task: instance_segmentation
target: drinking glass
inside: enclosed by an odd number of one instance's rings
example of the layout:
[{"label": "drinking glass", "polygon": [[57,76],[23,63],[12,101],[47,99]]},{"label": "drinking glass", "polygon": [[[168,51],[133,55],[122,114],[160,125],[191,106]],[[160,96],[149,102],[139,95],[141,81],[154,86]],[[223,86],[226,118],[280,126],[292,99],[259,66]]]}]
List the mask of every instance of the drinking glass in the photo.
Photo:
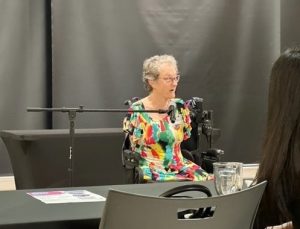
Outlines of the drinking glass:
[{"label": "drinking glass", "polygon": [[243,164],[239,162],[215,162],[214,164],[213,162],[214,175],[215,179],[214,180],[216,190],[219,195],[223,195],[232,193],[238,191],[242,190],[243,181],[242,172]]}]

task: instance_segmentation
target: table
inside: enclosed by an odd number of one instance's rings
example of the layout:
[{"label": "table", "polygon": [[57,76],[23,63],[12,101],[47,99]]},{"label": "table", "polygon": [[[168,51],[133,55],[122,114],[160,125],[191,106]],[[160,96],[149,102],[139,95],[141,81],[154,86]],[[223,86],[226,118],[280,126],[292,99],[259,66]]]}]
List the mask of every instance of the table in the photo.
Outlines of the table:
[{"label": "table", "polygon": [[[0,132],[2,138],[9,154],[15,178],[17,189],[52,188],[50,187],[65,187],[70,186],[70,174],[67,169],[70,167],[69,152],[69,129],[56,129],[54,130],[4,130]],[[96,129],[76,129],[74,138],[73,167],[73,186],[90,186],[105,185],[124,184],[126,180],[121,158],[121,149],[124,138],[124,134],[121,128],[100,128]]]},{"label": "table", "polygon": [[55,204],[46,204],[28,195],[26,192],[52,190],[75,190],[82,189],[87,190],[105,197],[107,197],[109,189],[119,190],[132,193],[156,196],[174,187],[194,183],[205,185],[210,189],[213,195],[215,195],[214,187],[212,181],[208,181],[204,182],[168,182],[162,183],[140,184],[123,185],[101,186],[82,187],[74,188],[39,189],[31,190],[4,191],[0,192],[0,229],[8,228],[13,229],[20,228],[24,229],[31,228],[29,229],[41,228],[45,229],[50,228],[83,228],[87,229],[98,228],[105,204],[105,202],[79,203]]}]

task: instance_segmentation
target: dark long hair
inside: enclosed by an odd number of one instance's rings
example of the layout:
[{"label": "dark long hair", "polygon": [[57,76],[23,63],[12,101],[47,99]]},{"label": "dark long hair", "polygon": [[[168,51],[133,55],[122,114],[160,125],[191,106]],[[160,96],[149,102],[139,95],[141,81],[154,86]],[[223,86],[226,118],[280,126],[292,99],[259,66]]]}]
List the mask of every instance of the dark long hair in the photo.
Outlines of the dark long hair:
[{"label": "dark long hair", "polygon": [[262,151],[262,156],[259,169],[256,178],[257,183],[267,179],[268,184],[258,210],[255,223],[254,228],[261,229],[267,226],[277,225],[292,220],[290,206],[300,191],[299,187],[300,179],[299,173],[300,169],[300,48],[287,49],[274,63],[271,73],[269,87],[268,108],[267,123]]}]

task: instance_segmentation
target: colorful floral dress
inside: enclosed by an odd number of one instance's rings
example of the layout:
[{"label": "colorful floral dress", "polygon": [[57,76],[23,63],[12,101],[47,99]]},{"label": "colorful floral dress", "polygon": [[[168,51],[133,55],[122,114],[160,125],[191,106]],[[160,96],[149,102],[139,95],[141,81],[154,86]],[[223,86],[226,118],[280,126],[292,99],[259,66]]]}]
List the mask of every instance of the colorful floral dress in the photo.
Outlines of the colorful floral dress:
[{"label": "colorful floral dress", "polygon": [[[124,131],[130,134],[131,148],[134,152],[139,154],[141,158],[139,165],[144,174],[144,180],[165,181],[191,180],[196,181],[208,179],[208,174],[199,166],[183,157],[181,151],[180,145],[182,141],[190,137],[191,130],[189,110],[181,99],[173,99],[171,103],[176,105],[175,115],[176,121],[172,123],[169,116],[167,115],[160,120],[155,120],[150,117],[148,113],[129,112],[123,123],[123,127]],[[140,100],[131,105],[131,110],[145,110],[143,103]]]}]

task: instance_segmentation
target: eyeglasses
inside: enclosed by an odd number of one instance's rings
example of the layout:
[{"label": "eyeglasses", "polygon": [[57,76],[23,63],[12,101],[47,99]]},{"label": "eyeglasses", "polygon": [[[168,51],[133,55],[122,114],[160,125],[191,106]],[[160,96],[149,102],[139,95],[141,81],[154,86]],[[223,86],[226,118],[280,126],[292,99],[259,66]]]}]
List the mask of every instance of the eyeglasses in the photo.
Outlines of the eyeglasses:
[{"label": "eyeglasses", "polygon": [[180,75],[175,76],[177,77],[166,77],[158,78],[163,80],[167,83],[170,83],[176,81],[174,82],[179,82],[180,78]]}]

